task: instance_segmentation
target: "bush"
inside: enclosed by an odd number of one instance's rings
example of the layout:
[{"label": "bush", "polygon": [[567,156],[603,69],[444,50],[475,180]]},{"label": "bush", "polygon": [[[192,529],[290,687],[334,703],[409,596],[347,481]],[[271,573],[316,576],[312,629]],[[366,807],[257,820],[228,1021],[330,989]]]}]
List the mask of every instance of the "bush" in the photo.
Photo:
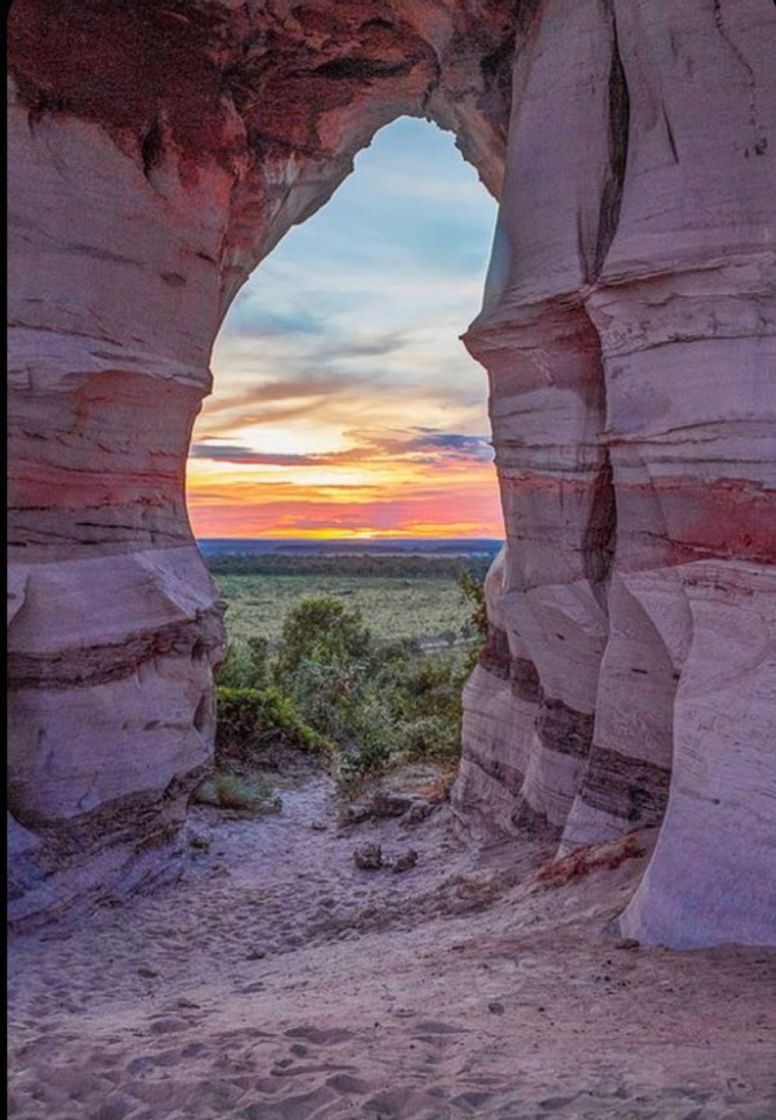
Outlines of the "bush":
[{"label": "bush", "polygon": [[195,792],[194,800],[202,804],[207,804],[225,808],[257,812],[279,812],[283,806],[281,800],[267,783],[249,781],[239,775],[228,772],[220,772],[204,780]]},{"label": "bush", "polygon": [[268,658],[268,644],[265,638],[258,636],[250,637],[245,647],[238,647],[233,644],[227,646],[225,657],[218,674],[219,685],[225,688],[238,689],[264,689],[270,684],[270,670]]},{"label": "bush", "polygon": [[247,760],[252,753],[271,745],[287,746],[313,752],[323,752],[331,749],[331,744],[303,719],[291,699],[273,686],[261,690],[252,688],[230,688],[218,686],[217,691],[217,715],[215,754],[217,765],[229,759]]},{"label": "bush", "polygon": [[[335,772],[342,792],[352,793],[364,779],[377,776],[396,760],[431,758],[441,761],[455,760],[460,749],[461,689],[471,666],[465,652],[424,653],[417,641],[378,643],[357,611],[349,611],[340,600],[325,596],[302,599],[286,616],[276,657],[270,664],[266,642],[253,638],[246,649],[228,648],[218,688],[217,763],[247,762],[267,745],[281,744],[309,751],[337,750]],[[471,622],[479,636],[472,648],[475,659],[482,644],[483,626],[487,629],[482,585],[469,575],[461,580],[461,589],[475,604]]]},{"label": "bush", "polygon": [[351,665],[367,658],[372,645],[372,634],[364,625],[359,611],[348,611],[341,601],[332,597],[322,596],[302,599],[287,616],[282,632],[275,669],[276,680],[291,677],[304,661],[326,665]]},{"label": "bush", "polygon": [[406,744],[405,748],[410,759],[414,760],[429,759],[447,761],[456,757],[459,750],[460,729],[458,723],[453,724],[450,720],[438,715],[423,716],[407,725],[405,733]]},{"label": "bush", "polygon": [[380,722],[365,720],[359,738],[344,749],[339,752],[335,769],[335,777],[341,792],[346,795],[354,794],[365,779],[382,775],[394,756],[395,740]]},{"label": "bush", "polygon": [[487,637],[489,628],[485,590],[485,578],[479,578],[471,572],[465,570],[459,574],[458,581],[464,600],[468,600],[472,606],[469,622],[469,627],[474,631],[474,639],[465,662],[465,677],[474,670]]}]

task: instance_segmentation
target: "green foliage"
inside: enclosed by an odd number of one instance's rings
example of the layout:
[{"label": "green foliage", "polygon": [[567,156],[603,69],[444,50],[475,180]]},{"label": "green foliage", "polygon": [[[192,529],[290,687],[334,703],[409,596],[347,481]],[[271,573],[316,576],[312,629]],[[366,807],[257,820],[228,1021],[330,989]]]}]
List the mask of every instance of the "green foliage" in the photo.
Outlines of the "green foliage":
[{"label": "green foliage", "polygon": [[270,683],[270,671],[268,657],[269,648],[267,639],[259,636],[251,636],[244,645],[229,644],[219,674],[219,683],[225,688],[242,688],[263,689]]},{"label": "green foliage", "polygon": [[488,625],[484,578],[480,579],[467,569],[459,574],[457,582],[462,594],[463,598],[471,604],[470,623],[483,640],[487,637]]},{"label": "green foliage", "polygon": [[218,807],[256,812],[279,812],[282,807],[282,802],[267,783],[263,782],[250,781],[234,773],[228,772],[218,772],[201,783],[195,793],[194,800],[200,803],[214,805]]},{"label": "green foliage", "polygon": [[364,779],[378,775],[395,762],[426,759],[453,761],[459,753],[462,687],[470,667],[471,649],[477,656],[482,640],[484,597],[481,582],[466,573],[459,586],[474,606],[471,621],[460,629],[470,638],[465,647],[449,644],[445,652],[424,652],[418,639],[379,641],[364,623],[360,610],[350,608],[339,598],[318,595],[299,599],[285,616],[272,658],[264,641],[252,639],[247,646],[230,646],[223,666],[218,690],[217,761],[221,767],[256,758],[265,745],[278,743],[311,751],[334,750],[335,773],[343,793],[353,793]]},{"label": "green foliage", "polygon": [[430,757],[442,760],[458,756],[464,659],[460,656],[423,653],[417,641],[405,640],[380,644],[363,624],[359,611],[348,611],[339,601],[317,597],[300,602],[287,617],[275,667],[275,681],[289,694],[306,721],[338,747],[337,774],[342,790],[351,793],[364,778],[380,774],[392,761]]},{"label": "green foliage", "polygon": [[476,637],[472,643],[464,667],[466,677],[474,670],[487,637],[489,625],[488,620],[484,576],[481,580],[469,571],[463,571],[458,578],[458,583],[463,599],[471,605],[469,620],[470,627],[474,630]]},{"label": "green foliage", "polygon": [[[361,554],[353,553],[292,555],[279,553],[249,554],[219,554],[206,556],[209,569],[216,576],[298,576],[335,577],[348,576],[360,578],[440,578],[455,579],[464,567],[483,578],[500,545],[499,541],[483,547],[483,554],[437,554],[427,555],[409,552],[398,554]],[[317,587],[322,584],[318,578]]]},{"label": "green foliage", "polygon": [[230,688],[219,686],[217,690],[217,715],[215,755],[217,765],[236,759],[247,761],[261,749],[270,745],[281,745],[316,752],[330,750],[330,743],[303,719],[290,697],[271,685],[262,690],[248,687]]},{"label": "green foliage", "polygon": [[276,679],[290,678],[305,661],[327,666],[349,667],[365,659],[372,644],[371,632],[364,626],[359,610],[349,611],[341,601],[331,597],[319,596],[302,599],[287,616],[283,625],[275,670]]},{"label": "green foliage", "polygon": [[353,759],[359,773],[375,772],[386,764],[395,745],[394,730],[389,724],[384,706],[379,703],[371,679],[376,647],[372,634],[363,624],[360,612],[347,610],[340,601],[325,597],[302,599],[286,618],[275,664],[275,679],[293,700],[305,719],[322,735],[336,743],[345,758]]}]

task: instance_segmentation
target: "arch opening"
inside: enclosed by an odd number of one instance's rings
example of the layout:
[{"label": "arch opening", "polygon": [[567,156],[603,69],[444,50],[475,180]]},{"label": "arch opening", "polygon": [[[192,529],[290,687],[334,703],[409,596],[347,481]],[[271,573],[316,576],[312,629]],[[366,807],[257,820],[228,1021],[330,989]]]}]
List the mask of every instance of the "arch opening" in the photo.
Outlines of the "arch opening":
[{"label": "arch opening", "polygon": [[461,345],[458,335],[479,306],[495,216],[493,201],[454,149],[451,137],[428,123],[405,117],[383,128],[357,159],[354,171],[315,215],[291,230],[244,284],[223,322],[213,351],[214,388],[195,424],[187,474],[187,507],[197,538],[483,537],[503,535],[487,418],[487,381]]},{"label": "arch opening", "polygon": [[[622,5],[387,3],[369,20],[357,4],[247,5],[166,6],[27,0],[10,10],[10,229],[9,642],[13,739],[9,752],[9,800],[19,821],[41,839],[41,871],[23,859],[19,920],[114,882],[156,877],[189,784],[210,756],[201,701],[222,651],[218,603],[191,537],[184,497],[185,463],[193,420],[210,385],[209,356],[223,313],[258,260],[330,196],[379,127],[406,112],[449,128],[503,203],[485,308],[466,342],[488,368],[505,517],[515,543],[492,576],[488,613],[496,632],[472,699],[482,718],[471,729],[465,794],[512,814],[514,786],[561,829],[581,778],[576,835],[600,835],[642,809],[650,781],[655,816],[669,805],[629,928],[674,945],[773,937],[769,711],[773,544],[767,377],[772,348],[767,318],[751,311],[769,306],[773,163],[761,113],[772,98],[772,22],[695,11],[682,35],[696,65],[692,100],[676,68],[684,64],[660,12],[633,19]],[[633,740],[636,709],[653,711],[646,760]],[[711,136],[698,127],[700,97],[721,125]],[[592,723],[597,754],[600,771],[583,773]],[[656,670],[654,684],[642,680],[641,654]],[[639,687],[644,704],[628,705],[630,687]],[[751,882],[767,886],[752,907]],[[607,720],[599,704],[611,683]]]},{"label": "arch opening", "polygon": [[[246,281],[225,318],[213,352],[214,389],[194,427],[187,473],[187,502],[193,531],[227,602],[225,623],[228,654],[221,681],[225,688],[253,685],[250,639],[268,640],[274,658],[281,625],[301,598],[333,595],[345,608],[360,610],[377,648],[400,636],[417,643],[417,659],[436,664],[443,649],[448,662],[435,668],[459,692],[474,635],[453,568],[474,564],[483,572],[504,536],[487,407],[487,378],[459,341],[461,332],[479,307],[495,220],[495,205],[448,135],[427,122],[405,117],[385,126],[357,158],[353,172],[319,211],[287,234]],[[453,707],[441,699],[425,713],[445,742],[461,742]],[[366,661],[353,684],[364,707],[375,702],[386,725],[401,718],[384,696],[367,696]],[[345,549],[351,554],[312,577],[299,560],[335,561]],[[314,705],[313,730],[325,734],[331,720]],[[357,574],[362,549],[368,551],[373,575]],[[287,697],[302,691],[300,714],[306,711],[304,687],[291,679]],[[357,753],[357,732],[341,730],[334,742],[349,740]],[[402,739],[398,724],[390,729],[391,741]],[[223,764],[234,765],[229,746]]]}]

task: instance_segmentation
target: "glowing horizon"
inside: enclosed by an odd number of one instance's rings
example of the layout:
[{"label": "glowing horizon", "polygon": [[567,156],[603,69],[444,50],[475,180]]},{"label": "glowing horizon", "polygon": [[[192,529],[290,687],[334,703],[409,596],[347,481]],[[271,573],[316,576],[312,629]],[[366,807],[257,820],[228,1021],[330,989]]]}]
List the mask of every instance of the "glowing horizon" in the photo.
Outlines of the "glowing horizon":
[{"label": "glowing horizon", "polygon": [[485,372],[465,352],[458,336],[478,311],[496,207],[447,135],[423,122],[403,118],[380,132],[369,149],[358,157],[355,171],[324,209],[288,234],[239,293],[219,335],[213,357],[215,388],[195,426],[187,477],[189,515],[196,537],[335,539],[504,537],[487,417]]}]

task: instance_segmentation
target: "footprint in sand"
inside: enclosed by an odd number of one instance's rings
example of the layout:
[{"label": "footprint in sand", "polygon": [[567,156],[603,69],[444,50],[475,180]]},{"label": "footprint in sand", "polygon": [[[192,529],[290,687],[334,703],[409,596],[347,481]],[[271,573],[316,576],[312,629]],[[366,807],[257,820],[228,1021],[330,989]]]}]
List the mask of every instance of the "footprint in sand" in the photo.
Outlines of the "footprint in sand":
[{"label": "footprint in sand", "polygon": [[492,1097],[491,1093],[474,1090],[470,1090],[459,1094],[453,1098],[450,1103],[466,1114],[478,1114],[482,1116],[481,1109]]},{"label": "footprint in sand", "polygon": [[413,1037],[423,1040],[430,1041],[436,1041],[446,1036],[469,1033],[467,1028],[453,1024],[432,1020],[422,1020],[413,1024],[412,1033]]},{"label": "footprint in sand", "polygon": [[149,1033],[156,1034],[162,1034],[173,1033],[188,1029],[191,1025],[184,1019],[172,1016],[160,1016],[152,1021],[149,1026]]},{"label": "footprint in sand", "polygon": [[[372,1120],[406,1120],[419,1114],[426,1116],[434,1115],[428,1111],[430,1105],[438,1106],[439,1101],[429,1099],[429,1094],[411,1087],[386,1090],[378,1093],[363,1103],[364,1114]],[[440,1117],[445,1114],[439,1113]]]},{"label": "footprint in sand", "polygon": [[350,1031],[339,1028],[319,1028],[312,1026],[302,1026],[285,1031],[285,1037],[304,1040],[314,1045],[328,1046],[337,1044],[348,1040],[353,1037]]},{"label": "footprint in sand", "polygon": [[241,1120],[308,1120],[323,1113],[319,1111],[336,1100],[336,1093],[330,1088],[323,1086],[302,1094],[297,1094],[269,1102],[258,1102],[249,1106],[240,1114]]},{"label": "footprint in sand", "polygon": [[328,1078],[325,1083],[329,1087],[345,1095],[362,1095],[370,1091],[374,1087],[367,1082],[355,1076],[345,1073],[339,1073]]}]

